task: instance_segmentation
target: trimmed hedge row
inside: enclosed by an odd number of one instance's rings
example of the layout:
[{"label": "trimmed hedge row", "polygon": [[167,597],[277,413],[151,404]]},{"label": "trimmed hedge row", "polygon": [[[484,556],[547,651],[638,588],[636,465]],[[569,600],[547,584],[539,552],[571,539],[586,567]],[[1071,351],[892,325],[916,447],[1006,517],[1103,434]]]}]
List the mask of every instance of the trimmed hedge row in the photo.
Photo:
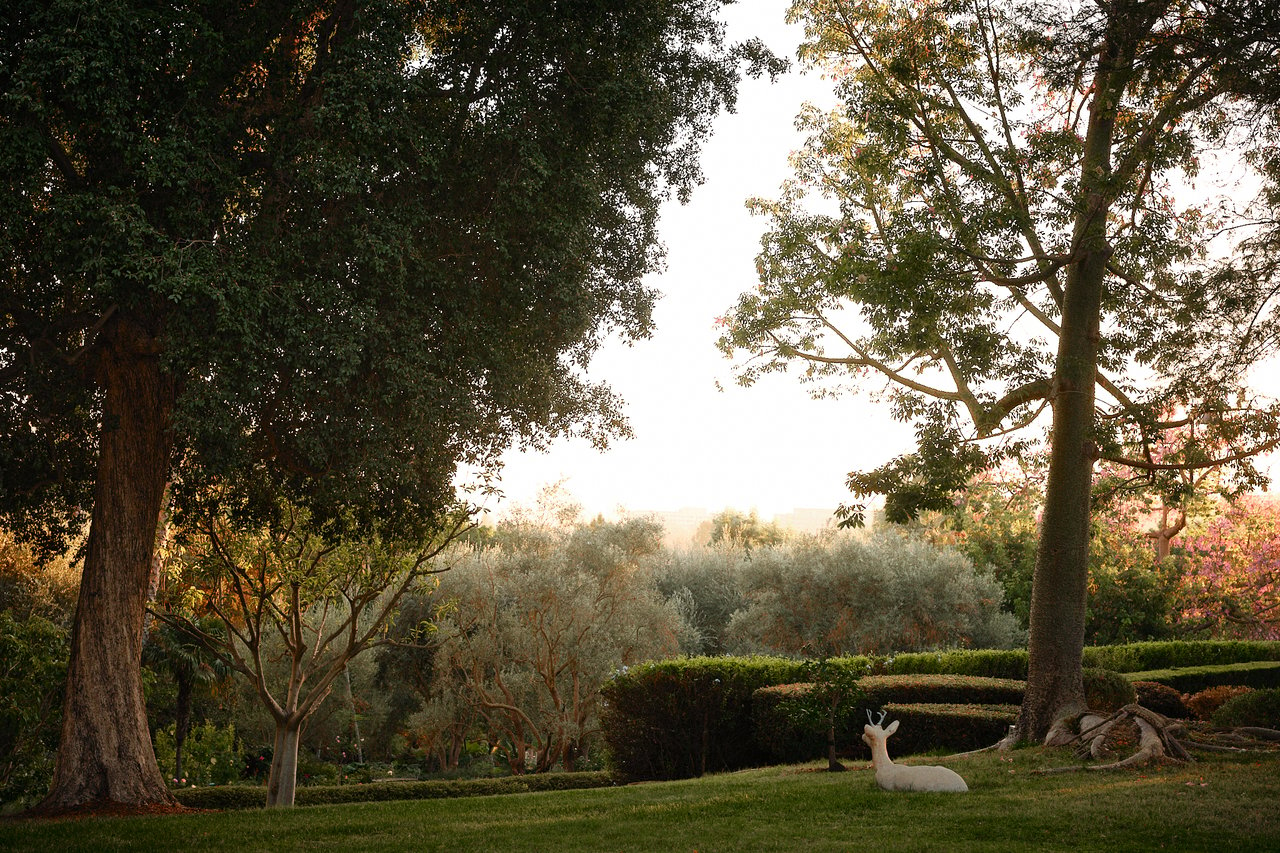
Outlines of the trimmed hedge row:
[{"label": "trimmed hedge row", "polygon": [[610,754],[611,766],[624,777],[638,779],[676,779],[764,764],[768,758],[752,737],[751,696],[757,688],[798,681],[802,676],[804,662],[774,657],[711,658],[703,657],[650,662],[616,674],[601,690],[605,705],[601,718],[602,734]]},{"label": "trimmed hedge row", "polygon": [[[1108,646],[1086,647],[1082,655],[1082,665],[1124,673],[1187,667],[1213,666],[1262,661],[1280,661],[1280,641],[1151,641]],[[890,658],[886,663],[889,674],[921,674],[930,673],[1025,679],[1028,671],[1028,656],[1026,650],[954,650],[942,652],[904,653]]]},{"label": "trimmed hedge row", "polygon": [[[827,745],[826,732],[797,720],[788,712],[787,703],[803,700],[812,688],[812,684],[803,682],[758,688],[753,692],[751,700],[752,730],[753,738],[769,764],[789,764],[812,760],[826,755]],[[836,721],[836,741],[838,753],[844,757],[865,757],[869,754],[861,741],[862,726],[866,721],[863,705],[841,709]]]},{"label": "trimmed hedge row", "polygon": [[1123,673],[1132,682],[1144,681],[1157,682],[1173,688],[1183,693],[1195,693],[1211,687],[1225,685],[1247,686],[1259,689],[1280,688],[1280,661],[1265,660],[1260,661],[1219,665],[1212,665],[1157,669]]},{"label": "trimmed hedge row", "polygon": [[941,674],[924,674],[920,675],[900,675],[870,676],[859,680],[858,685],[866,694],[874,707],[881,707],[888,703],[901,704],[923,704],[1020,705],[1025,691],[1025,681],[1017,679]]},{"label": "trimmed hedge row", "polygon": [[902,653],[886,660],[886,669],[889,674],[901,675],[914,674],[942,674],[1025,680],[1028,673],[1028,654],[1026,650],[956,650],[943,652]]},{"label": "trimmed hedge row", "polygon": [[1216,666],[1261,661],[1280,661],[1280,641],[1153,641],[1110,646],[1086,647],[1083,652],[1083,665],[1102,668],[1124,673],[1135,673],[1178,668]]},{"label": "trimmed hedge row", "polygon": [[[806,677],[805,662],[779,658],[688,658],[649,663],[618,674],[602,689],[607,706],[601,724],[614,769],[627,779],[681,778],[781,761],[805,760],[825,754],[825,735],[804,735],[778,716],[774,707],[753,708],[753,695],[758,688],[797,683]],[[1109,669],[1129,671],[1131,680],[1163,681],[1190,693],[1222,682],[1275,687],[1280,681],[1280,642],[1241,641],[1151,642],[1085,649],[1086,691],[1099,709],[1132,701],[1131,687]],[[957,675],[1014,680],[1025,679],[1027,652],[977,650],[902,654],[889,659],[845,658],[832,662],[857,673],[903,675]],[[842,720],[837,742],[860,748],[860,722],[851,710],[852,719]],[[1202,672],[1151,673],[1153,660],[1169,666],[1195,664]],[[990,729],[1002,737],[1010,721],[1003,718]],[[907,754],[911,748],[904,738],[893,754]],[[1239,665],[1253,656],[1270,662]],[[1020,701],[1009,698],[982,704],[999,705]],[[932,749],[947,745],[938,741],[927,746]],[[906,706],[889,696],[884,701]],[[764,700],[776,706],[781,698]]]},{"label": "trimmed hedge row", "polygon": [[[543,774],[467,780],[393,781],[341,786],[313,786],[297,788],[294,804],[302,806],[397,800],[454,798],[554,790],[566,790],[608,787],[618,784],[612,774],[602,771],[592,772]],[[264,786],[233,786],[176,789],[173,794],[181,804],[193,808],[226,810],[264,808],[266,795]]]}]

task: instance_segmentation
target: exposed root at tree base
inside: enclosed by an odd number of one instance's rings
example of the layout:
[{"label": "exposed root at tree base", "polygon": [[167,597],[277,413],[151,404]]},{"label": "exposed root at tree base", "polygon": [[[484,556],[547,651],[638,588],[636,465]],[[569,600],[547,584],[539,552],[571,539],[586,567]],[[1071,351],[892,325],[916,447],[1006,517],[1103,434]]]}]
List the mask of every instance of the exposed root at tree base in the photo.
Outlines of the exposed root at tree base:
[{"label": "exposed root at tree base", "polygon": [[1142,766],[1161,761],[1184,763],[1195,761],[1188,749],[1218,752],[1242,752],[1275,750],[1280,733],[1267,729],[1241,729],[1208,733],[1217,742],[1211,743],[1193,739],[1186,725],[1135,704],[1130,704],[1110,715],[1087,713],[1078,718],[1079,733],[1071,737],[1058,739],[1060,745],[1073,747],[1080,758],[1104,759],[1112,755],[1117,742],[1131,742],[1136,735],[1136,750],[1125,758],[1102,764],[1064,766],[1033,771],[1040,774],[1086,771],[1107,771]]}]

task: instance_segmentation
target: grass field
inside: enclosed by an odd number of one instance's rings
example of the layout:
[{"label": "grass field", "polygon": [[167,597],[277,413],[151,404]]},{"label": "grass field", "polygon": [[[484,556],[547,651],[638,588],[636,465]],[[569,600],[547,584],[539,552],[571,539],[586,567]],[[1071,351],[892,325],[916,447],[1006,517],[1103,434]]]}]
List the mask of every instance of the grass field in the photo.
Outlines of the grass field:
[{"label": "grass field", "polygon": [[811,767],[769,768],[674,782],[641,784],[605,789],[520,794],[464,799],[416,801],[148,817],[0,823],[0,851],[198,850],[219,851],[359,850],[364,851],[699,851],[1015,851],[1280,851],[1280,755],[1209,759],[1195,764],[1108,773],[1032,774],[1036,768],[1069,763],[1064,754],[1028,749],[1006,755],[988,754],[947,762],[969,780],[969,794],[890,793],[879,791],[869,768],[834,775]]}]

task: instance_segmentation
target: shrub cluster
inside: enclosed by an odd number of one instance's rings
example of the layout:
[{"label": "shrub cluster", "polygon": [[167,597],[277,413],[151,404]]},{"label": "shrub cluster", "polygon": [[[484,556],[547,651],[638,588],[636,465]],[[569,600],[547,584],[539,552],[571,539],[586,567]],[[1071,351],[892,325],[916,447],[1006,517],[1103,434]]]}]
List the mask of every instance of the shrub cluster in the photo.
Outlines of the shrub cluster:
[{"label": "shrub cluster", "polygon": [[[773,762],[793,762],[817,758],[825,753],[826,729],[803,724],[787,704],[806,695],[805,664],[796,660],[762,658],[693,658],[648,664],[617,675],[606,686],[605,738],[612,751],[612,767],[626,778],[651,779],[679,778]],[[870,707],[878,705],[904,723],[890,753],[896,755],[939,749],[964,750],[987,746],[1003,737],[1016,719],[1024,685],[1016,676],[1026,672],[1026,652],[955,651],[898,655],[887,660],[858,657],[836,659],[840,664],[861,671],[886,672],[858,680]],[[1280,661],[1270,660],[1169,670],[1157,679],[1148,672],[1122,674],[1090,665],[1105,661],[1128,667],[1155,660],[1182,662],[1280,652],[1280,643],[1257,642],[1142,643],[1088,650],[1084,675],[1086,700],[1096,710],[1114,710],[1139,700],[1132,681],[1161,681],[1178,701],[1152,707],[1167,697],[1160,687],[1144,687],[1147,706],[1171,716],[1188,714],[1177,691],[1199,690],[1217,683],[1245,683],[1280,678]],[[862,753],[860,738],[863,710],[848,707],[837,718],[837,744],[846,756]]]},{"label": "shrub cluster", "polygon": [[1137,700],[1137,694],[1132,684],[1120,673],[1095,667],[1083,667],[1083,677],[1086,702],[1089,708],[1098,711],[1115,711]]},{"label": "shrub cluster", "polygon": [[1181,693],[1177,690],[1164,684],[1152,681],[1133,681],[1132,685],[1137,695],[1137,701],[1139,705],[1171,719],[1185,719],[1191,716],[1185,704]]},{"label": "shrub cluster", "polygon": [[1192,716],[1198,720],[1205,721],[1210,721],[1217,710],[1231,698],[1253,691],[1250,687],[1229,685],[1221,685],[1203,690],[1185,697],[1184,701]]},{"label": "shrub cluster", "polygon": [[1280,729],[1280,688],[1253,691],[1235,696],[1224,703],[1212,716],[1213,724],[1221,726],[1247,726]]}]

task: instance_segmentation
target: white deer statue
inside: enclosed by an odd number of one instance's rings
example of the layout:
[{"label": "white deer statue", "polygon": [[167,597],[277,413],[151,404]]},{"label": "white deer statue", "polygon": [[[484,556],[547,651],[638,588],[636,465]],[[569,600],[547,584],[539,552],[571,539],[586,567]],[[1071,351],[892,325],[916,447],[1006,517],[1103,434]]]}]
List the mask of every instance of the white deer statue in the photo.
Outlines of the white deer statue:
[{"label": "white deer statue", "polygon": [[887,713],[882,711],[878,721],[874,721],[868,709],[869,724],[864,726],[863,740],[871,749],[876,782],[883,790],[916,791],[965,792],[969,789],[962,777],[949,768],[938,766],[917,766],[895,765],[888,756],[886,739],[898,729],[899,721],[892,722],[887,729],[881,727]]}]

